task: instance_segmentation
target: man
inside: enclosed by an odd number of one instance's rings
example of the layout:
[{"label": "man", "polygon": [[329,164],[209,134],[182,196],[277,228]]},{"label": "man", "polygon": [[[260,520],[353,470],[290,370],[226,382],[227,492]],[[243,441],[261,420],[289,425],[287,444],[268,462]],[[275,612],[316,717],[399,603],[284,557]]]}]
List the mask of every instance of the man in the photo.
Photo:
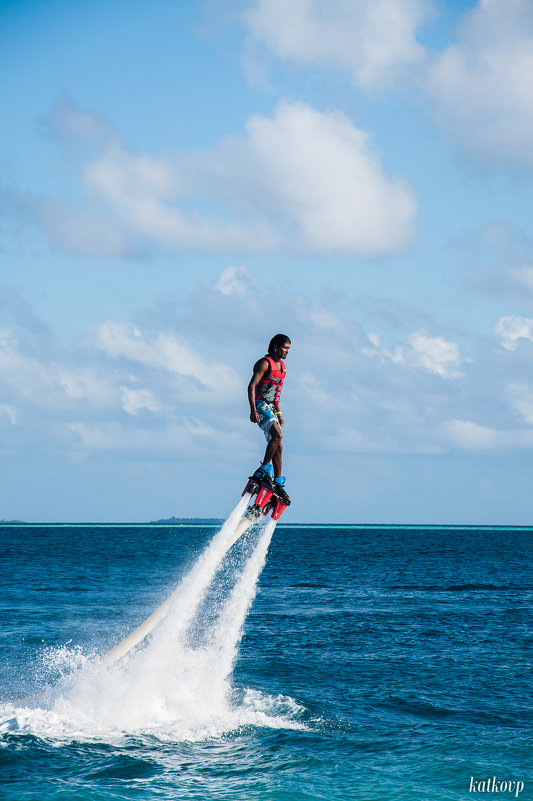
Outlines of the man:
[{"label": "man", "polygon": [[253,375],[248,387],[248,397],[250,405],[250,421],[258,424],[263,431],[267,440],[267,445],[263,462],[253,475],[269,486],[273,487],[281,500],[290,500],[284,488],[285,479],[282,475],[282,428],[284,422],[279,403],[281,390],[286,373],[284,362],[290,349],[291,341],[285,334],[277,334],[272,339],[268,347],[268,354],[256,362],[253,369]]}]

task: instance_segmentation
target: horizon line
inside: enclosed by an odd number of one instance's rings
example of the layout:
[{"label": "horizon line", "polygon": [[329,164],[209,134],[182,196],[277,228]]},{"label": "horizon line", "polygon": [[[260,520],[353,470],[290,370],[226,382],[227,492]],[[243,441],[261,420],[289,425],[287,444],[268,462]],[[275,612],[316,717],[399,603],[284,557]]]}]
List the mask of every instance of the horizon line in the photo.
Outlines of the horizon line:
[{"label": "horizon line", "polygon": [[[0,528],[25,528],[37,526],[44,527],[118,527],[183,528],[195,528],[200,526],[206,528],[215,528],[224,523],[226,518],[182,518],[190,522],[163,523],[149,522],[135,522],[131,521],[121,522],[88,521],[83,522],[63,521],[37,521],[33,522],[0,520]],[[338,528],[365,529],[380,529],[384,528],[401,529],[488,529],[493,530],[516,529],[533,530],[533,525],[505,523],[504,524],[446,523],[357,523],[297,522],[293,523],[281,522],[276,525],[283,527]],[[201,520],[211,520],[215,522],[202,523]]]}]

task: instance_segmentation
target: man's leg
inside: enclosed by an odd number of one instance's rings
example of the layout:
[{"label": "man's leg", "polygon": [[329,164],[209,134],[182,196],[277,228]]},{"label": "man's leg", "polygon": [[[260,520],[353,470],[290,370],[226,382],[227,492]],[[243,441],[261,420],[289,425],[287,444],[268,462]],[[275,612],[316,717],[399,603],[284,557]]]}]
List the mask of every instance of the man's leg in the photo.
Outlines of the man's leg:
[{"label": "man's leg", "polygon": [[263,462],[264,465],[272,461],[275,477],[281,476],[282,472],[282,452],[283,448],[282,439],[283,434],[282,433],[281,428],[277,422],[273,422],[269,430],[270,439],[267,445]]}]

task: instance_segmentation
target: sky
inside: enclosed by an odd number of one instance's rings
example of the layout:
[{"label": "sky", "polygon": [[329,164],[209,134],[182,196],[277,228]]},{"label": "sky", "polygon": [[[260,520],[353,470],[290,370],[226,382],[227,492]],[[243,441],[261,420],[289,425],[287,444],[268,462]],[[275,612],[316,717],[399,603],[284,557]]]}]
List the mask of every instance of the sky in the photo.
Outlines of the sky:
[{"label": "sky", "polygon": [[265,445],[261,431],[250,423],[246,389],[254,361],[264,354],[272,334],[285,332],[292,340],[281,404],[284,414],[284,470],[292,503],[286,523],[531,525],[533,466],[533,147],[533,5],[527,0],[225,0],[10,0],[0,3],[0,465],[0,518],[30,521],[146,521],[169,517],[226,517],[237,501],[248,474],[260,463]]}]

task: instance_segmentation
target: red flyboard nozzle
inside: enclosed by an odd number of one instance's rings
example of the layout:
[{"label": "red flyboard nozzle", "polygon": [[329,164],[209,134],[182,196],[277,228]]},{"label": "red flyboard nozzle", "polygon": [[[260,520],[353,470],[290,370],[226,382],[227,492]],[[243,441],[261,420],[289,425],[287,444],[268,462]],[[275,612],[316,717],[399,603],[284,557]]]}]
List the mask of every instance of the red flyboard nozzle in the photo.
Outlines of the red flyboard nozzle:
[{"label": "red flyboard nozzle", "polygon": [[249,492],[253,495],[254,493],[253,486],[252,486],[255,482],[253,478],[254,477],[250,477],[242,493],[241,497],[242,497],[248,492]]},{"label": "red flyboard nozzle", "polygon": [[285,510],[287,508],[287,504],[282,501],[277,497],[272,513],[272,519],[278,520],[281,515]]},{"label": "red flyboard nozzle", "polygon": [[264,508],[265,506],[270,500],[273,494],[273,490],[268,488],[264,486],[261,486],[257,494],[256,503],[259,507]]}]

